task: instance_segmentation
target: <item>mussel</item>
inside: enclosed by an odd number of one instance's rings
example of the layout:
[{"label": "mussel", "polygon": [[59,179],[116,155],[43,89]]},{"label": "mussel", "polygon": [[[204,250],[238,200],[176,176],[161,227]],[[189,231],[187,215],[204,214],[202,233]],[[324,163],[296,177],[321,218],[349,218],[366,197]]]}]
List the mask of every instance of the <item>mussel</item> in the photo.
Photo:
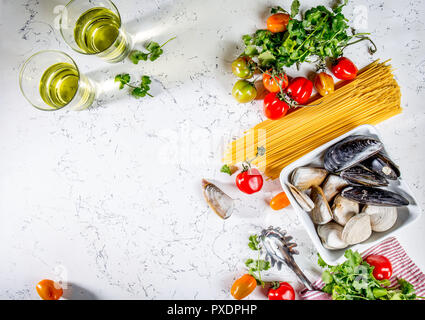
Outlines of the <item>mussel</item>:
[{"label": "mussel", "polygon": [[343,170],[340,174],[341,178],[342,178],[348,182],[353,185],[362,186],[362,185],[369,186],[375,186],[377,187],[382,186],[386,186],[389,184],[386,178],[372,171],[361,165],[357,165],[350,168]]},{"label": "mussel", "polygon": [[215,185],[204,179],[202,181],[203,192],[205,199],[207,203],[210,207],[220,218],[225,219],[229,218],[232,215],[234,207],[234,200]]},{"label": "mussel", "polygon": [[358,202],[362,204],[366,204],[378,206],[391,206],[396,207],[409,205],[409,201],[402,196],[394,192],[382,189],[370,187],[365,187],[349,186],[344,189],[341,193],[342,196],[348,199]]},{"label": "mussel", "polygon": [[375,154],[379,152],[383,149],[383,144],[378,140],[371,137],[360,135],[353,135],[344,139],[332,146],[326,151],[324,159],[324,167],[330,172],[337,173],[356,165]]},{"label": "mussel", "polygon": [[387,179],[393,180],[397,180],[400,175],[400,171],[397,165],[382,151],[370,158],[365,160],[362,164],[367,168],[375,172],[379,175]]},{"label": "mussel", "polygon": [[291,179],[291,183],[300,190],[303,191],[308,190],[311,186],[315,185],[319,185],[323,182],[327,175],[327,171],[323,168],[305,167],[298,167],[292,172]]}]

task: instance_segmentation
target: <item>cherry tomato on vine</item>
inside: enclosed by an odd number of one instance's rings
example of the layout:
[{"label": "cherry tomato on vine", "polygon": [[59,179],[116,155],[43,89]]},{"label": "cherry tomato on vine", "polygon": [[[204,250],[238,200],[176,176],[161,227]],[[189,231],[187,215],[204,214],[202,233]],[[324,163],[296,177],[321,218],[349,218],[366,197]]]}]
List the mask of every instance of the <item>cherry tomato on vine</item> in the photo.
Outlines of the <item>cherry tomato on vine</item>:
[{"label": "cherry tomato on vine", "polygon": [[245,274],[234,282],[231,288],[231,294],[235,299],[240,300],[244,298],[253,292],[257,285],[257,281],[256,280],[253,276],[249,274]]},{"label": "cherry tomato on vine", "polygon": [[291,81],[286,89],[286,93],[296,102],[301,105],[302,105],[306,104],[311,96],[313,88],[313,82],[304,77],[296,77]]},{"label": "cherry tomato on vine", "polygon": [[260,191],[263,185],[263,178],[261,174],[257,169],[253,168],[250,168],[245,171],[240,172],[236,177],[236,184],[239,190],[247,194],[252,194],[257,192]]},{"label": "cherry tomato on vine", "polygon": [[269,300],[295,300],[295,292],[293,288],[289,283],[285,282],[277,282],[273,284],[272,288],[270,288],[268,292],[268,296]]},{"label": "cherry tomato on vine", "polygon": [[234,75],[238,77],[243,79],[247,79],[251,78],[254,74],[254,67],[252,61],[249,57],[240,57],[238,58],[232,62],[232,71]]},{"label": "cherry tomato on vine", "polygon": [[59,284],[51,280],[45,279],[39,282],[36,287],[37,292],[42,299],[45,300],[58,300],[63,294],[63,290]]},{"label": "cherry tomato on vine", "polygon": [[268,70],[267,72],[263,73],[263,84],[266,89],[270,92],[279,92],[284,89],[288,86],[288,79],[287,75],[283,73],[278,74],[274,75],[272,70]]},{"label": "cherry tomato on vine", "polygon": [[319,94],[322,96],[325,96],[334,92],[334,82],[333,77],[325,72],[321,72],[316,75],[314,82],[314,86]]},{"label": "cherry tomato on vine", "polygon": [[286,31],[290,18],[290,15],[285,13],[278,13],[271,15],[267,20],[267,29],[273,33],[283,32]]},{"label": "cherry tomato on vine", "polygon": [[356,78],[358,70],[357,68],[352,61],[345,57],[339,57],[332,65],[331,70],[335,77],[342,80],[352,80]]},{"label": "cherry tomato on vine", "polygon": [[374,266],[373,275],[377,280],[390,279],[392,275],[392,267],[391,263],[388,258],[382,255],[369,255],[365,260],[369,265]]},{"label": "cherry tomato on vine", "polygon": [[290,204],[290,202],[285,192],[280,192],[280,193],[273,197],[271,201],[270,202],[270,207],[274,210],[280,210],[286,207]]},{"label": "cherry tomato on vine", "polygon": [[245,80],[238,80],[235,84],[233,88],[232,93],[233,96],[238,102],[243,103],[247,103],[255,99],[256,95],[257,95],[257,91],[253,83],[250,82]]},{"label": "cherry tomato on vine", "polygon": [[265,98],[263,103],[263,107],[264,113],[267,118],[271,120],[276,120],[282,117],[286,114],[290,107],[285,101],[281,100],[280,95],[281,94],[276,92],[272,92],[268,94],[267,94]]}]

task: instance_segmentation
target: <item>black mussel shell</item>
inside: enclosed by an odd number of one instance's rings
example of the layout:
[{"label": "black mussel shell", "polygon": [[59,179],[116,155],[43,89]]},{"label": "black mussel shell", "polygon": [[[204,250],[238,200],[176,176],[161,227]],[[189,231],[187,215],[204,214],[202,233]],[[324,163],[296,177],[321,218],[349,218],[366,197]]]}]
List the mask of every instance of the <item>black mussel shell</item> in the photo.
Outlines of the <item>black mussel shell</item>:
[{"label": "black mussel shell", "polygon": [[383,186],[387,186],[389,183],[385,178],[372,171],[361,165],[356,165],[356,166],[343,170],[340,174],[341,178],[342,178],[350,184],[360,186],[377,186],[375,187]]},{"label": "black mussel shell", "polygon": [[387,155],[381,152],[370,158],[365,160],[362,164],[369,169],[375,172],[381,176],[388,179],[393,180],[397,180],[400,175],[400,171],[398,167]]},{"label": "black mussel shell", "polygon": [[405,206],[409,205],[409,201],[402,196],[394,192],[382,189],[362,186],[363,187],[353,186],[344,188],[341,195],[346,198],[360,203],[378,206],[385,206],[396,207]]},{"label": "black mussel shell", "polygon": [[324,159],[324,167],[330,172],[337,173],[356,165],[375,154],[379,153],[383,148],[383,144],[378,140],[369,136],[359,135],[353,135],[355,136],[350,136],[344,139],[332,146],[326,151]]}]

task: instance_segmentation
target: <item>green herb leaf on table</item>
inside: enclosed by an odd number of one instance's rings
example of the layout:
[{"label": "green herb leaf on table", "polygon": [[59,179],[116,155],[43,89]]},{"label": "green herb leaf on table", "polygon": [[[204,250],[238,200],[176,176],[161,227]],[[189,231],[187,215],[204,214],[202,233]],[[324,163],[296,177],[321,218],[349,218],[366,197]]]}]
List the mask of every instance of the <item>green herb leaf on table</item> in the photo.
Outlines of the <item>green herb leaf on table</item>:
[{"label": "green herb leaf on table", "polygon": [[249,248],[255,251],[256,251],[260,250],[260,244],[257,235],[251,235],[249,238],[249,242],[248,244]]},{"label": "green herb leaf on table", "polygon": [[291,18],[293,18],[298,14],[299,10],[300,4],[299,0],[294,0],[291,5]]},{"label": "green herb leaf on table", "polygon": [[135,64],[138,64],[139,61],[146,61],[149,59],[150,61],[154,61],[158,59],[163,53],[164,52],[162,48],[169,42],[175,39],[177,37],[173,37],[168,40],[163,44],[161,45],[156,42],[152,41],[145,45],[145,49],[149,52],[143,52],[139,50],[135,50],[131,52],[129,57],[131,61]]},{"label": "green herb leaf on table", "polygon": [[232,173],[230,167],[226,164],[222,166],[220,171],[224,173],[226,173],[230,175],[232,175]]},{"label": "green herb leaf on table", "polygon": [[129,84],[131,78],[129,74],[120,74],[115,76],[115,82],[120,82],[119,90],[120,88],[120,90],[127,86],[131,89],[131,93],[134,97],[138,98],[147,96],[154,97],[149,93],[151,81],[150,77],[145,75],[141,77],[141,82],[139,86],[136,86]]}]

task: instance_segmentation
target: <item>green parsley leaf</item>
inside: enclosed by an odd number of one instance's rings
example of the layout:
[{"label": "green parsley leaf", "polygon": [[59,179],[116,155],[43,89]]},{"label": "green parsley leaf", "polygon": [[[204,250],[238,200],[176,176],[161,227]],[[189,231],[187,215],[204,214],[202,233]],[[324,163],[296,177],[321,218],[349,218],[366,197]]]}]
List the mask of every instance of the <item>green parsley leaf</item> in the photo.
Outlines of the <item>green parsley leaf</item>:
[{"label": "green parsley leaf", "polygon": [[120,82],[120,84],[119,89],[123,89],[125,85],[129,83],[130,81],[130,75],[128,74],[118,74],[120,75],[116,75],[114,81],[116,82]]},{"label": "green parsley leaf", "polygon": [[160,45],[156,42],[152,41],[146,44],[145,49],[149,52],[143,52],[139,50],[135,50],[131,53],[129,57],[131,61],[135,64],[137,64],[140,60],[144,61],[151,60],[149,61],[154,61],[160,57],[163,53],[164,52],[162,48],[163,47],[169,42],[175,39],[177,37],[173,37],[166,41],[164,44]]},{"label": "green parsley leaf", "polygon": [[291,5],[291,18],[295,17],[298,14],[299,10],[300,4],[299,0],[294,0]]},{"label": "green parsley leaf", "polygon": [[222,166],[220,171],[224,173],[226,173],[230,175],[232,175],[232,173],[230,167],[226,164]]},{"label": "green parsley leaf", "polygon": [[252,250],[256,251],[260,250],[260,246],[259,242],[258,237],[257,235],[252,235],[249,237],[249,241],[248,245]]}]

